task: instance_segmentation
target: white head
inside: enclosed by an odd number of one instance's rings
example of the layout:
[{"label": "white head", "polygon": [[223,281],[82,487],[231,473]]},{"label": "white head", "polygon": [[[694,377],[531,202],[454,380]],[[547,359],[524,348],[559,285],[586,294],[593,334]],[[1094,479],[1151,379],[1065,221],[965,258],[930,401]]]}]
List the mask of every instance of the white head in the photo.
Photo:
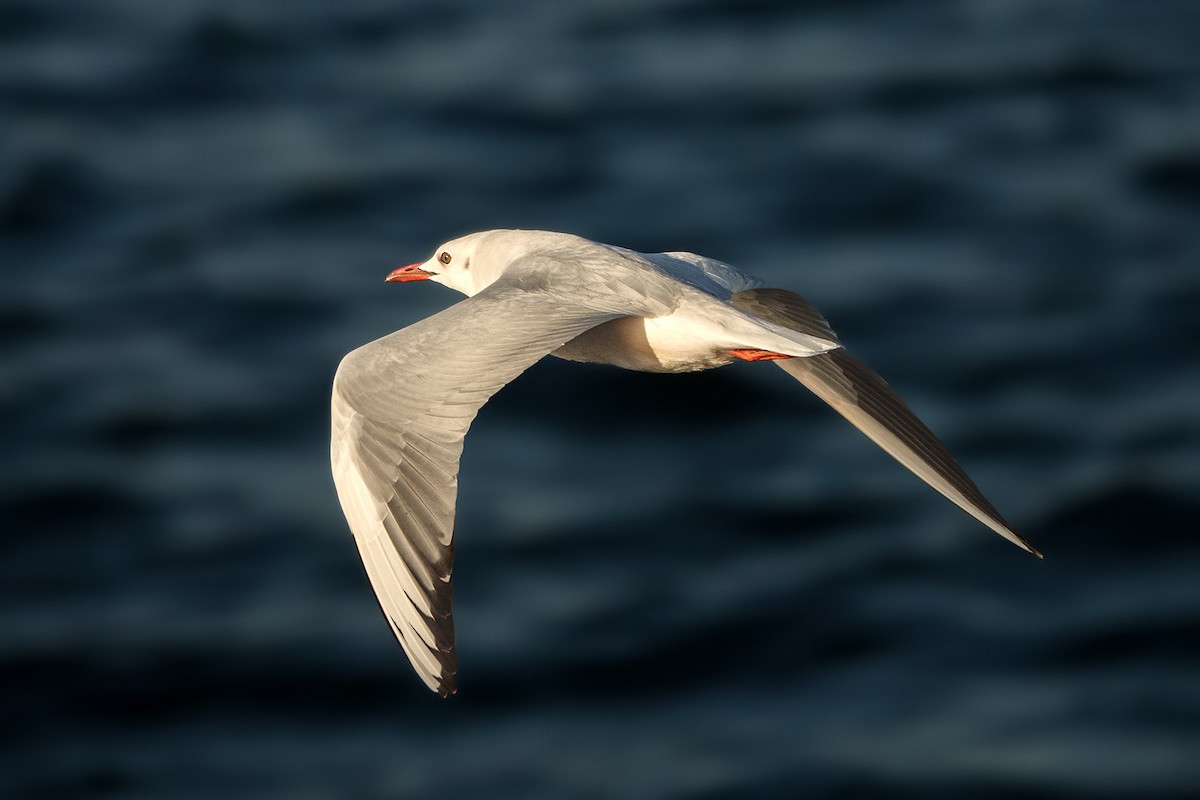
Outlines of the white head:
[{"label": "white head", "polygon": [[432,280],[471,297],[501,277],[512,263],[538,250],[551,248],[579,238],[566,234],[538,231],[501,229],[469,234],[450,241],[438,247],[427,261],[398,268],[389,274],[385,280],[392,282]]}]

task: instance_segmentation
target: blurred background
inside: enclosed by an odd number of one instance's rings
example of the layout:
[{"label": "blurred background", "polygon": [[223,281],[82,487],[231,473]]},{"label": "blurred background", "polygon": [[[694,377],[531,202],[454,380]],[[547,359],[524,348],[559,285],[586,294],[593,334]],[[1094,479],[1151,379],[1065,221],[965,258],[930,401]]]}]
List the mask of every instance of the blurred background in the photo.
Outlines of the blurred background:
[{"label": "blurred background", "polygon": [[[0,490],[0,795],[36,798],[611,798],[1068,798],[1193,797],[1200,782],[1200,358],[1200,7],[1194,1],[744,2],[665,0],[394,2],[0,0],[0,417],[5,475]],[[461,691],[445,702],[423,689],[379,614],[328,478],[328,389],[346,351],[445,307],[458,297],[436,285],[384,285],[384,274],[464,232],[495,227],[557,228],[640,250],[697,250],[804,294],[945,440],[996,505],[1048,557],[1039,563],[942,500],[769,363],[675,377],[545,361],[508,387],[480,415],[462,462],[456,579]]]}]

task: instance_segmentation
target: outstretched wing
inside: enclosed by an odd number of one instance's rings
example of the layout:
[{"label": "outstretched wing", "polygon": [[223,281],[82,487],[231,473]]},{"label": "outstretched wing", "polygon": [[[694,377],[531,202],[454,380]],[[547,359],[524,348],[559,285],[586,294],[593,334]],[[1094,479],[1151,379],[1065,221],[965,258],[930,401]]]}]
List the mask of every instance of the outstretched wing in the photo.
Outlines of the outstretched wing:
[{"label": "outstretched wing", "polygon": [[585,330],[619,315],[571,305],[547,293],[525,291],[500,281],[482,292],[428,318],[353,351],[340,364],[333,384],[331,462],[337,493],[377,598],[396,636],[421,679],[442,697],[456,690],[456,661],[452,614],[453,529],[459,460],[465,435],[478,410],[497,391],[534,363]]},{"label": "outstretched wing", "polygon": [[[807,357],[779,360],[774,363],[798,380],[913,473],[975,518],[1016,545],[1039,557],[1040,553],[1012,528],[986,498],[937,437],[890,388],[882,378],[863,363],[842,348]],[[734,294],[730,303],[772,322],[806,332],[835,338],[822,316],[800,296],[781,289],[756,289]]]}]

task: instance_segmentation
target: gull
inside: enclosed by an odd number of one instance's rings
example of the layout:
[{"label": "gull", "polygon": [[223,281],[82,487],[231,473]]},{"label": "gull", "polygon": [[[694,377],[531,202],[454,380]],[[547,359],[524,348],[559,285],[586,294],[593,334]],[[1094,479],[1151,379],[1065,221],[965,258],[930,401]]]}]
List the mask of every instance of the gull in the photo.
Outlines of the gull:
[{"label": "gull", "polygon": [[773,287],[722,262],[687,252],[641,253],[563,233],[526,230],[495,230],[466,235],[439,246],[427,261],[400,267],[387,274],[387,282],[433,281],[463,293],[466,298],[440,312],[358,348],[343,357],[334,378],[331,405],[331,466],[337,494],[377,598],[394,634],[423,683],[444,697],[457,691],[457,660],[452,613],[453,534],[459,461],[466,433],[478,411],[493,394],[546,355],[649,372],[685,372],[713,368],[737,361],[772,361],[819,397],[923,481],[992,530],[1034,555],[1042,556],[1002,518],[942,444],[875,372],[847,352],[822,315],[799,294]]}]

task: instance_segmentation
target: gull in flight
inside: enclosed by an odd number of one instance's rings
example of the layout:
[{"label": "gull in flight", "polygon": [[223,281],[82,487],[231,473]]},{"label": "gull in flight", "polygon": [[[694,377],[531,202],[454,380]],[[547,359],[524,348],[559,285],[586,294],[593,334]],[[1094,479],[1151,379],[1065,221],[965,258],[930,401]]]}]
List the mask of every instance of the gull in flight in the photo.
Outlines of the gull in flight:
[{"label": "gull in flight", "polygon": [[352,351],[340,362],[332,388],[331,464],[337,494],[382,610],[419,677],[442,697],[457,691],[451,579],[458,465],[466,434],[479,409],[493,394],[546,355],[649,372],[682,372],[709,369],[738,360],[769,360],[795,378],[926,483],[992,530],[1034,555],[1041,555],[1001,517],[938,439],[871,369],[847,352],[822,315],[798,294],[772,287],[726,264],[688,252],[641,253],[562,233],[498,229],[464,236],[438,247],[428,261],[395,269],[385,278],[391,282],[431,280],[463,293],[467,298],[434,315]]}]

